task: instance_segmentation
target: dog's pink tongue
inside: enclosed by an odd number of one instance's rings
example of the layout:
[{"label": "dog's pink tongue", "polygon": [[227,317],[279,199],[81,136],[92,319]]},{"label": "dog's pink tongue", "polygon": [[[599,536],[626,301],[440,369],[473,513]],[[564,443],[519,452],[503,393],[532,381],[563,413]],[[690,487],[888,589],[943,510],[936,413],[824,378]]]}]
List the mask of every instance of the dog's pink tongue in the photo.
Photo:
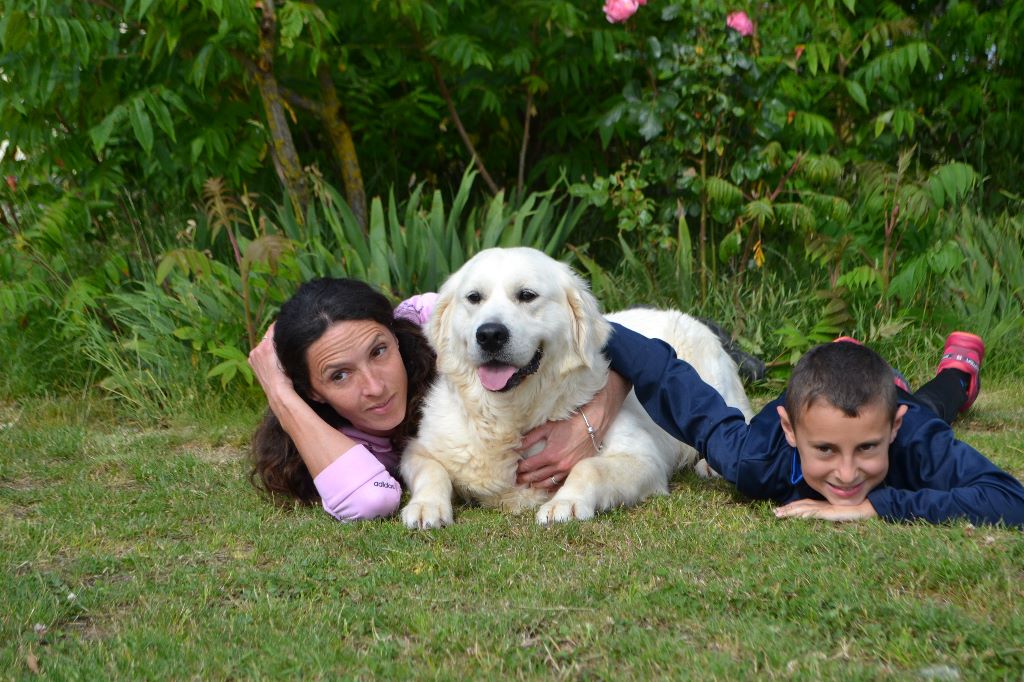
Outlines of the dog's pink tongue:
[{"label": "dog's pink tongue", "polygon": [[478,375],[482,384],[487,390],[494,391],[500,391],[505,387],[511,377],[516,371],[515,367],[508,365],[485,365],[478,368]]}]

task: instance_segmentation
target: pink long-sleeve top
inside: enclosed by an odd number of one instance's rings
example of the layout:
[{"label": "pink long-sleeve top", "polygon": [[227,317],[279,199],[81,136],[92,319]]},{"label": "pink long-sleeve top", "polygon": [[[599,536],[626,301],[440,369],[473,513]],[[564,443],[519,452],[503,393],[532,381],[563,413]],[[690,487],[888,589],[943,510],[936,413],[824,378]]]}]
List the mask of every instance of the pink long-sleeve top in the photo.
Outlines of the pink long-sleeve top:
[{"label": "pink long-sleeve top", "polygon": [[[397,510],[400,501],[402,489],[397,479],[400,456],[389,439],[370,435],[351,427],[342,427],[341,431],[358,443],[335,460],[313,480],[321,497],[323,509],[340,521],[355,521],[389,516]],[[437,295],[432,292],[415,296],[402,302],[395,310],[395,315],[424,325],[432,312]]]}]

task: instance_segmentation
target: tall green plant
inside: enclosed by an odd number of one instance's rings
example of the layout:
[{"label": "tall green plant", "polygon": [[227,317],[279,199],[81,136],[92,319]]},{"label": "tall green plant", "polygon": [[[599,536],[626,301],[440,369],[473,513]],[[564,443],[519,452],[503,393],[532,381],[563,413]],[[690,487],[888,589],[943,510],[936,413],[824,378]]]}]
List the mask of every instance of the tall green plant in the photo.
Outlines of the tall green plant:
[{"label": "tall green plant", "polygon": [[475,206],[470,205],[478,173],[469,169],[464,175],[457,191],[447,205],[441,191],[434,191],[428,200],[423,194],[424,185],[417,186],[402,206],[391,191],[386,202],[377,196],[371,201],[368,238],[362,238],[359,226],[344,200],[333,187],[319,179],[313,183],[318,202],[301,224],[286,206],[280,208],[275,219],[283,233],[295,244],[298,267],[304,279],[316,276],[350,276],[364,279],[397,296],[406,296],[418,292],[436,290],[447,277],[478,251],[497,246],[531,246],[554,256],[558,256],[589,205],[586,201],[573,201],[557,187],[529,194],[518,204],[506,200],[503,191]]},{"label": "tall green plant", "polygon": [[949,273],[947,287],[948,307],[936,312],[948,327],[965,320],[974,332],[983,336],[992,352],[986,358],[986,362],[992,361],[991,366],[1004,368],[1014,374],[1024,367],[1024,281],[1024,222],[1020,215],[1003,214],[992,219],[964,209],[946,217],[958,248],[963,254],[962,266]]},{"label": "tall green plant", "polygon": [[954,233],[947,218],[950,213],[958,213],[975,191],[979,179],[972,167],[959,163],[946,164],[925,170],[915,163],[915,149],[902,153],[895,167],[876,162],[860,162],[841,178],[842,192],[850,196],[852,209],[843,211],[842,220],[827,221],[813,231],[807,230],[806,251],[808,257],[829,268],[832,286],[864,291],[877,297],[893,297],[906,304],[914,304],[918,294],[930,278],[947,276],[963,263],[963,254],[953,241]]}]

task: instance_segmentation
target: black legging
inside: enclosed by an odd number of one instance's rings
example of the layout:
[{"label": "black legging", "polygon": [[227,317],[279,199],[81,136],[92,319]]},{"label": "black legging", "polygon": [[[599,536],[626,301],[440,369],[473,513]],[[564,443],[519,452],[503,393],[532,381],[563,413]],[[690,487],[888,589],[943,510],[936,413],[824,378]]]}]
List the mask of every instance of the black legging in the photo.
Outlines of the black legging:
[{"label": "black legging", "polygon": [[931,410],[944,421],[951,424],[959,414],[960,409],[967,400],[967,392],[966,388],[969,384],[970,378],[968,374],[962,371],[950,368],[942,371],[913,394],[898,389],[903,397],[908,399]]}]

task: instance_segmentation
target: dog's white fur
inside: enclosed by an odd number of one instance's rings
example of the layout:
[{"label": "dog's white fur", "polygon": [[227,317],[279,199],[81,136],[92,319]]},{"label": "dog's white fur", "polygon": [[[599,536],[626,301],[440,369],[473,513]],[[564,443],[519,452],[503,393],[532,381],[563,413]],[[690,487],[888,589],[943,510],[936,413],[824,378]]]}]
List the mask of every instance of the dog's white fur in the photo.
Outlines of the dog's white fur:
[{"label": "dog's white fur", "polygon": [[[426,397],[418,436],[407,445],[400,467],[412,497],[400,515],[409,528],[439,527],[453,522],[452,493],[487,506],[518,512],[540,506],[535,518],[541,524],[593,517],[593,513],[618,505],[634,504],[652,494],[667,494],[669,478],[678,466],[695,464],[696,452],[668,435],[653,422],[631,392],[605,438],[602,452],[577,463],[553,498],[548,492],[516,484],[516,469],[521,456],[516,449],[525,433],[547,421],[568,418],[605,385],[609,366],[601,351],[611,331],[586,283],[567,266],[531,248],[487,249],[470,260],[443,284],[426,333],[436,351],[439,377]],[[753,413],[734,364],[713,332],[695,319],[676,310],[631,309],[607,317],[644,334],[664,339],[749,420]],[[499,359],[518,368],[527,365],[540,347],[544,351],[537,371],[506,392],[491,392],[482,386],[477,369],[490,358],[477,343],[477,329],[485,323],[501,323],[511,332]]]}]

